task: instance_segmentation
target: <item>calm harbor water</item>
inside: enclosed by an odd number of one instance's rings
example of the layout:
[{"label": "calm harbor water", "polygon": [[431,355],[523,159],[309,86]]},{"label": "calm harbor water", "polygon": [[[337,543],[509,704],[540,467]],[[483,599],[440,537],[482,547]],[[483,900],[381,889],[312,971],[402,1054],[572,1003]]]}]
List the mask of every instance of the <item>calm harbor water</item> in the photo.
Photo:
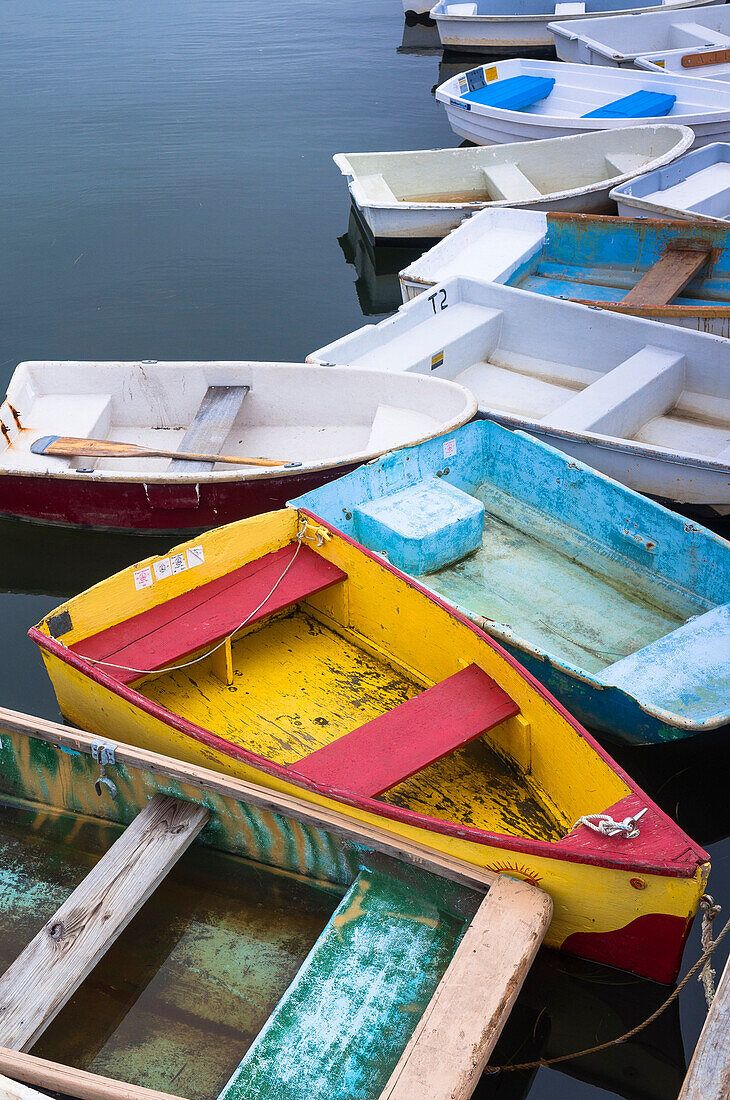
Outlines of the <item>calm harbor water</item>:
[{"label": "calm harbor water", "polygon": [[[18,362],[28,359],[271,359],[300,361],[312,350],[398,305],[397,271],[405,261],[394,250],[373,254],[350,219],[346,189],[330,157],[337,151],[440,147],[457,144],[430,89],[465,64],[441,58],[422,28],[405,28],[398,0],[282,0],[274,7],[247,0],[74,0],[4,0],[0,116],[5,170],[0,177],[2,264],[0,271],[0,382],[6,383]],[[80,534],[0,522],[0,606],[4,638],[0,703],[49,717],[58,717],[53,695],[25,630],[59,601],[168,542]],[[581,967],[545,952],[532,974],[498,1050],[498,1058],[524,1061],[590,1046],[630,1028],[655,1008],[667,990],[600,968]],[[700,987],[693,981],[679,1005],[636,1042],[556,1071],[546,1069],[484,1080],[476,1095],[482,1100],[624,1097],[634,1100],[675,1098],[683,1070],[705,1016]],[[713,741],[676,748],[615,753],[665,809],[713,854],[712,891],[730,916],[730,824],[724,811],[730,750]],[[685,957],[688,966],[700,951],[695,928]]]}]

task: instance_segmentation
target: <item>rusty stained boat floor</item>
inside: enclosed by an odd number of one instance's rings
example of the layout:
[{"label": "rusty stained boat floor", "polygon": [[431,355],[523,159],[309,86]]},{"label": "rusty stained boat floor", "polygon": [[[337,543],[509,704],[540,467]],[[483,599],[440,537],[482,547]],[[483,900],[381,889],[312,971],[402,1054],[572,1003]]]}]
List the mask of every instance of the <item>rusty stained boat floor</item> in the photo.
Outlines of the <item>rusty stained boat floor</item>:
[{"label": "rusty stained boat floor", "polygon": [[[220,1092],[292,980],[338,904],[343,891],[303,882],[294,876],[194,845],[181,859],[34,1046],[31,1053],[106,1076],[199,1100],[209,1100]],[[63,814],[26,811],[0,804],[0,973],[8,966],[120,833],[120,827]]]},{"label": "rusty stained boat floor", "polygon": [[[419,693],[423,687],[299,610],[293,614],[273,620],[232,644],[234,684],[228,688],[214,674],[209,661],[148,680],[137,687],[148,699],[241,747],[287,766]],[[507,834],[551,841],[560,839],[566,829],[532,785],[484,738],[442,759],[381,796],[387,802],[420,811],[445,821],[453,821]]]}]

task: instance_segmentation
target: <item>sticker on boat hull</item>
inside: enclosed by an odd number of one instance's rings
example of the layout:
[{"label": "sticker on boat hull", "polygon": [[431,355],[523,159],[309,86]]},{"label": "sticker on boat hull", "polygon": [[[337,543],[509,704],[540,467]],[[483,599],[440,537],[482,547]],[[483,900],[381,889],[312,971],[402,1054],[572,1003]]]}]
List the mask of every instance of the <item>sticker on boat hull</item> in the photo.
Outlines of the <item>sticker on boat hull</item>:
[{"label": "sticker on boat hull", "polygon": [[443,454],[444,458],[451,458],[455,456],[457,452],[457,442],[453,439],[443,442]]},{"label": "sticker on boat hull", "polygon": [[432,371],[437,369],[443,365],[444,361],[444,352],[443,350],[431,356],[430,364],[430,368]]},{"label": "sticker on boat hull", "polygon": [[471,111],[471,106],[469,103],[463,102],[457,99],[450,99],[451,105],[462,109],[467,111]]},{"label": "sticker on boat hull", "polygon": [[484,67],[483,71],[485,80],[486,82],[490,82],[494,81],[498,79],[498,74],[496,66],[491,66],[487,67]]},{"label": "sticker on boat hull", "polygon": [[192,568],[205,562],[205,556],[202,544],[197,546],[188,548],[186,551],[187,563],[188,568]]},{"label": "sticker on boat hull", "polygon": [[138,570],[135,570],[133,575],[136,590],[140,590],[145,589],[153,585],[154,581],[153,580],[152,569],[149,565]]},{"label": "sticker on boat hull", "polygon": [[172,575],[171,563],[169,556],[154,563],[153,564],[154,579],[157,581],[164,579]]}]

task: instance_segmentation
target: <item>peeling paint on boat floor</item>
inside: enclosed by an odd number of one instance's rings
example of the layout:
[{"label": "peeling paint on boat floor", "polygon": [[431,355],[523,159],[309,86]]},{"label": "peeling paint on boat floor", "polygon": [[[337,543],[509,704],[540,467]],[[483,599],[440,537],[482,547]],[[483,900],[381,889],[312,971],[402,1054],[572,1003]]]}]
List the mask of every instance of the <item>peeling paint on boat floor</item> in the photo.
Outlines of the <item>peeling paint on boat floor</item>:
[{"label": "peeling paint on boat floor", "polygon": [[[178,863],[32,1049],[33,1054],[122,1080],[198,1100],[208,1100],[219,1093],[296,974],[338,904],[342,891],[322,889],[275,870],[194,845]],[[0,809],[0,971],[16,956],[116,838],[121,829],[100,823],[97,831],[87,820],[78,848],[75,841],[61,844],[57,838],[68,832],[68,815],[22,811],[2,805]]]}]

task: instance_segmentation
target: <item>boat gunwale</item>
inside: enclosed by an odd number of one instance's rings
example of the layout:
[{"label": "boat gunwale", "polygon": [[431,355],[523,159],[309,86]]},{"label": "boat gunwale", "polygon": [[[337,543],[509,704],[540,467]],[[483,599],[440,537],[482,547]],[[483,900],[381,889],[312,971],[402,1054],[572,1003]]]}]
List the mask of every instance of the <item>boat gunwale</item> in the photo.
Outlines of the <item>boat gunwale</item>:
[{"label": "boat gunwale", "polygon": [[284,781],[381,817],[389,818],[428,832],[434,832],[479,844],[547,858],[624,871],[633,870],[665,877],[694,878],[700,865],[710,862],[709,854],[692,840],[641,788],[539,681],[498,643],[458,610],[421,584],[306,509],[300,508],[298,513],[321,525],[386,571],[396,576],[469,629],[514,668],[531,688],[561,716],[602,761],[626,786],[630,793],[642,799],[672,831],[686,836],[687,850],[673,862],[660,862],[634,857],[624,859],[584,850],[558,847],[559,843],[500,833],[447,821],[372,798],[359,796],[314,782],[294,770],[237,745],[150,700],[132,687],[121,683],[35,626],[29,628],[28,635],[39,646],[86,677],[162,723],[202,744]]},{"label": "boat gunwale", "polygon": [[[445,10],[438,11],[447,0],[439,0],[428,13],[437,25],[453,21],[466,27],[471,26],[476,29],[482,22],[488,27],[497,22],[516,23],[520,25],[527,22],[543,21],[554,18],[555,10],[538,14],[524,15],[504,13],[500,15],[486,14],[452,14]],[[646,14],[654,14],[664,10],[662,6],[663,0],[650,5],[640,4],[634,7],[616,10],[606,9],[590,12],[579,12],[567,17],[572,21],[579,21],[585,19]],[[698,7],[715,6],[722,4],[726,0],[681,0],[672,4],[672,10],[684,10]],[[487,44],[480,41],[470,43],[472,48]]]}]

